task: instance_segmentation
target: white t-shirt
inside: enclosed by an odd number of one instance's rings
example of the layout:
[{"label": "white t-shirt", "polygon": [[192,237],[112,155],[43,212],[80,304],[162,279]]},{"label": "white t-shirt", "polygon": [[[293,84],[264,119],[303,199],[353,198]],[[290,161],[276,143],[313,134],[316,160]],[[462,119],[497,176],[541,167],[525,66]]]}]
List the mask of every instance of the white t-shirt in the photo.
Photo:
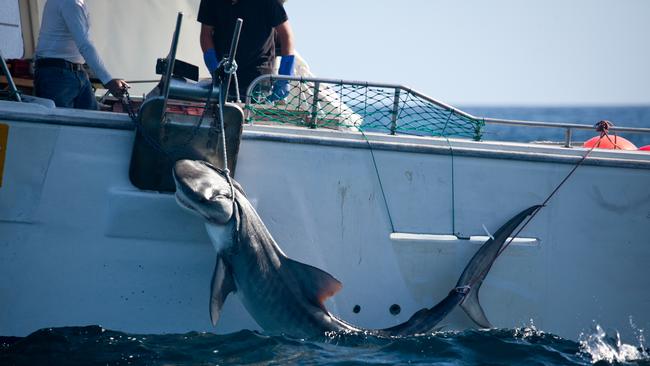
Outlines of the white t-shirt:
[{"label": "white t-shirt", "polygon": [[88,13],[84,0],[48,0],[45,4],[37,46],[35,54],[36,58],[60,58],[75,63],[87,63],[100,81],[104,84],[108,83],[112,78],[103,63],[89,37],[89,29],[90,25]]}]

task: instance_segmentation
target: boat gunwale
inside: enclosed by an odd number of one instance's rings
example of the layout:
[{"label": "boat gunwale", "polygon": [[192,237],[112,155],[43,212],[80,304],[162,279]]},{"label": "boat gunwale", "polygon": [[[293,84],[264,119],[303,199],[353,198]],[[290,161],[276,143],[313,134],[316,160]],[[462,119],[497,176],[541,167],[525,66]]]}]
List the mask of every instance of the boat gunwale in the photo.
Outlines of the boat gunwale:
[{"label": "boat gunwale", "polygon": [[[301,127],[252,124],[245,124],[242,136],[242,140],[256,140],[350,148],[430,154],[526,161],[551,163],[576,164],[588,150],[581,147],[568,148],[561,146],[546,145],[530,143],[491,141],[474,141],[470,139],[460,139],[423,136],[393,135],[367,132],[363,134],[358,132],[322,129],[312,129]],[[127,114],[59,108],[54,109],[31,105],[27,108],[21,103],[0,101],[0,121],[6,122],[35,123],[64,126],[121,130],[135,130],[135,125]],[[606,150],[601,149],[593,151],[583,164],[597,166],[618,167],[650,170],[650,154],[634,151]],[[2,108],[9,103],[13,105],[20,104],[17,108]]]},{"label": "boat gunwale", "polygon": [[[550,163],[574,164],[578,163],[589,149],[582,148],[545,145],[530,143],[521,143],[486,141],[474,141],[470,139],[450,139],[435,137],[396,136],[371,133],[360,134],[360,133],[337,131],[326,131],[320,134],[311,135],[306,134],[315,130],[270,126],[262,127],[258,125],[245,129],[241,139],[276,142],[362,149],[371,149],[379,151],[395,151],[413,153],[444,155],[452,155],[456,157],[468,157]],[[650,169],[650,155],[644,152],[600,149],[592,152],[582,165],[641,169]]]}]

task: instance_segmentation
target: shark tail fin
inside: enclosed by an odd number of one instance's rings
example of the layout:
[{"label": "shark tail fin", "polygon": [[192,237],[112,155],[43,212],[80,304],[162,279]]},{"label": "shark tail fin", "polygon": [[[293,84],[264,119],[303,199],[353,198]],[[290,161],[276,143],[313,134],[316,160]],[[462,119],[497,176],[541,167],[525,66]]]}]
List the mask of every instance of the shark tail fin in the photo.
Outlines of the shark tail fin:
[{"label": "shark tail fin", "polygon": [[512,233],[525,219],[543,206],[536,205],[528,208],[522,211],[513,217],[496,231],[494,235],[486,241],[472,258],[461,275],[457,284],[457,288],[468,288],[468,292],[460,305],[467,315],[479,326],[485,328],[491,328],[492,326],[485,314],[479,302],[478,294],[482,284],[492,266],[499,255],[507,240]]},{"label": "shark tail fin", "polygon": [[480,283],[475,290],[471,288],[469,294],[465,297],[464,301],[459,305],[465,312],[468,316],[473,321],[482,328],[492,328],[491,324],[487,318],[481,306],[479,301],[478,294],[480,287]]}]

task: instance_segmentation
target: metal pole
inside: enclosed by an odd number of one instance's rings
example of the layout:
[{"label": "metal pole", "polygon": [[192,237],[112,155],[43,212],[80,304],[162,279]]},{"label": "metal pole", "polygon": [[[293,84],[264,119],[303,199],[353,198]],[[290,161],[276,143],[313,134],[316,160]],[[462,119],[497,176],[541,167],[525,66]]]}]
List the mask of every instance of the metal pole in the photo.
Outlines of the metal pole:
[{"label": "metal pole", "polygon": [[22,100],[19,92],[16,86],[10,73],[1,51],[0,52],[0,68],[1,70],[5,75],[7,82],[9,88],[10,94],[14,96],[18,102],[22,102]]},{"label": "metal pole", "polygon": [[238,44],[243,20],[239,17],[236,22],[230,49],[226,61],[230,63],[225,65],[226,69],[226,85],[224,91],[223,84],[223,80],[221,80],[221,87],[219,99],[219,117],[223,158],[223,169],[226,174],[231,187],[231,193],[234,201],[234,190],[231,182],[230,181],[230,173],[227,160],[227,145],[225,129],[224,109],[228,96],[228,91],[232,76],[232,67]]},{"label": "metal pole", "polygon": [[565,132],[565,143],[564,147],[570,148],[571,146],[572,132],[571,128],[567,128]]},{"label": "metal pole", "polygon": [[390,126],[391,135],[395,135],[396,134],[397,124],[397,120],[399,108],[400,93],[400,89],[396,88],[395,90],[394,97],[392,113],[391,122],[391,128]]},{"label": "metal pole", "polygon": [[314,92],[312,106],[310,125],[311,128],[315,128],[317,120],[318,104],[319,92],[320,84],[319,80],[314,83]]},{"label": "metal pole", "polygon": [[[226,58],[231,64],[225,66],[230,68],[233,62],[235,62],[235,58],[243,22],[243,19],[239,18],[236,21],[236,22],[230,48],[229,53]],[[230,85],[232,77],[232,73],[227,73],[226,80],[225,93],[221,93],[224,95],[224,101],[227,101],[229,90]]]},{"label": "metal pole", "polygon": [[166,114],[166,105],[168,100],[169,94],[169,89],[173,72],[174,65],[175,61],[177,48],[180,35],[181,24],[182,24],[183,13],[179,12],[177,16],[177,20],[175,30],[173,35],[171,47],[167,59],[167,69],[164,76],[164,82],[162,86],[161,96],[163,97],[163,104],[161,116],[161,122],[163,122]]}]

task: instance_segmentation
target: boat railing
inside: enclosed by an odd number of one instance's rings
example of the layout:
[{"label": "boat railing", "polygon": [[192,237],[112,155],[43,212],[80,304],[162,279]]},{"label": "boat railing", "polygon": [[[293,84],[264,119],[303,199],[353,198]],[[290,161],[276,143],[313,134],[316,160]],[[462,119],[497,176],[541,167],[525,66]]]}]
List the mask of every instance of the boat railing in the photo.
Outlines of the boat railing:
[{"label": "boat railing", "polygon": [[[483,118],[486,124],[496,124],[523,127],[538,127],[545,128],[564,129],[564,137],[565,135],[563,146],[566,147],[571,147],[573,134],[575,130],[585,130],[594,131],[594,126],[592,125],[579,124],[575,123],[551,122],[517,120],[489,118]],[[608,129],[612,132],[623,132],[645,134],[650,134],[650,128],[643,128],[623,127],[613,126]]]},{"label": "boat railing", "polygon": [[[409,88],[400,85],[354,81],[274,75],[263,75],[254,80],[249,87],[246,94],[246,120],[249,124],[256,123],[275,123],[307,126],[313,128],[319,127],[380,132],[436,136],[466,137],[480,140],[483,132],[484,121]],[[279,82],[287,82],[289,86],[288,94],[280,100],[274,96],[274,87]]]},{"label": "boat railing", "polygon": [[[571,147],[574,130],[595,130],[593,125],[573,123],[543,122],[478,117],[458,109],[415,90],[402,85],[359,81],[276,75],[262,75],[253,81],[246,92],[246,103],[245,110],[247,123],[269,123],[299,125],[315,128],[319,127],[371,131],[382,131],[392,134],[409,134],[448,137],[467,137],[478,141],[483,137],[485,124],[495,124],[522,127],[564,129],[564,147]],[[274,96],[274,85],[285,80],[289,86],[288,94],[281,99]],[[650,134],[650,128],[611,127],[610,131]]]}]

